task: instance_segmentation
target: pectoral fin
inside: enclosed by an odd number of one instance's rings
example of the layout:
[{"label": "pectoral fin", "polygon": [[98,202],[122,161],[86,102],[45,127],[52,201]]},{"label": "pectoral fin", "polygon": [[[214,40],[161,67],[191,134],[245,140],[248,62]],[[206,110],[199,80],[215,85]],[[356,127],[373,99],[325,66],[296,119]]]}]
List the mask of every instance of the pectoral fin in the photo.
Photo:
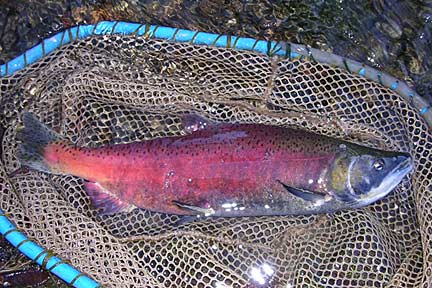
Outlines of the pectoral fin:
[{"label": "pectoral fin", "polygon": [[296,188],[290,186],[278,180],[279,183],[289,192],[295,196],[300,198],[306,201],[313,201],[313,202],[326,199],[325,198],[325,195],[320,194],[317,192]]},{"label": "pectoral fin", "polygon": [[129,212],[137,207],[129,203],[123,201],[117,197],[98,183],[92,182],[84,182],[84,188],[88,194],[95,208],[99,209],[99,215],[111,215],[117,213],[125,212]]}]

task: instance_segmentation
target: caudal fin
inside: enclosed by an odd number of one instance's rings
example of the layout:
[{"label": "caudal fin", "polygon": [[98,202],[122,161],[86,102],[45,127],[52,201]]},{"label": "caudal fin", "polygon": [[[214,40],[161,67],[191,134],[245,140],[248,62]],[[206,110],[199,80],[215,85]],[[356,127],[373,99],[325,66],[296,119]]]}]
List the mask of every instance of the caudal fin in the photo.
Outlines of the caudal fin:
[{"label": "caudal fin", "polygon": [[42,172],[51,172],[50,169],[44,160],[43,153],[45,147],[49,144],[60,139],[60,136],[40,122],[34,115],[28,112],[23,112],[22,117],[23,127],[18,128],[17,133],[17,139],[19,143],[18,152],[18,158],[23,165]]}]

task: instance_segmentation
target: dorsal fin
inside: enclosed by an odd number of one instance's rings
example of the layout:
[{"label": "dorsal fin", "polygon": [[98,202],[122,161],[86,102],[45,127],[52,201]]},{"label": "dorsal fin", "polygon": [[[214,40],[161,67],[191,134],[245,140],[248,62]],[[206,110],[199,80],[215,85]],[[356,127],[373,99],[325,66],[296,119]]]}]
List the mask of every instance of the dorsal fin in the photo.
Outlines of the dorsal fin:
[{"label": "dorsal fin", "polygon": [[187,132],[190,133],[200,130],[206,129],[208,127],[216,124],[216,123],[210,120],[196,114],[186,114],[181,116],[183,129]]}]

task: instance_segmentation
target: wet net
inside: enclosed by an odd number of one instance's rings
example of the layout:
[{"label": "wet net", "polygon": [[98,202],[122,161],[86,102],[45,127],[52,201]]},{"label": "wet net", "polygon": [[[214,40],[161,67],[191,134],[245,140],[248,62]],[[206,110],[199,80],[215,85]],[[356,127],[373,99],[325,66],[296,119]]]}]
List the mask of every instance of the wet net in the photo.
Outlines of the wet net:
[{"label": "wet net", "polygon": [[[0,78],[0,108],[2,128],[0,178],[0,206],[17,227],[41,245],[108,287],[373,287],[430,287],[432,279],[432,177],[431,160],[432,137],[428,125],[411,103],[391,89],[365,78],[306,57],[292,59],[239,50],[187,44],[134,36],[106,35],[93,37],[63,46],[39,61],[9,76]],[[94,146],[147,140],[152,138],[183,134],[180,118],[182,114],[192,112],[216,121],[238,123],[259,123],[298,128],[370,146],[392,150],[408,151],[415,158],[415,170],[392,193],[379,202],[361,209],[343,211],[329,215],[227,218],[213,218],[176,226],[179,217],[136,209],[131,212],[109,216],[98,216],[83,188],[83,180],[72,176],[54,176],[34,171],[13,174],[18,167],[15,135],[22,111],[31,111],[45,124],[81,146]]]}]

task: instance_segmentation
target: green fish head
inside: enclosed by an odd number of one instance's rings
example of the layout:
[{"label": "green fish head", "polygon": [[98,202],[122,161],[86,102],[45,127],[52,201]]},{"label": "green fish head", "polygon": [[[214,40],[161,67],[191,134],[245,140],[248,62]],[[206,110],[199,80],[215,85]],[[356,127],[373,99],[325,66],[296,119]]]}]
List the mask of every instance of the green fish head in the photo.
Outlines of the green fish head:
[{"label": "green fish head", "polygon": [[337,158],[330,175],[331,181],[332,191],[335,198],[343,202],[349,202],[350,206],[361,207],[374,202],[382,198],[392,191],[413,168],[413,163],[409,154],[397,152],[392,152],[376,150],[370,150],[369,153],[357,153],[352,151],[348,151]]}]

